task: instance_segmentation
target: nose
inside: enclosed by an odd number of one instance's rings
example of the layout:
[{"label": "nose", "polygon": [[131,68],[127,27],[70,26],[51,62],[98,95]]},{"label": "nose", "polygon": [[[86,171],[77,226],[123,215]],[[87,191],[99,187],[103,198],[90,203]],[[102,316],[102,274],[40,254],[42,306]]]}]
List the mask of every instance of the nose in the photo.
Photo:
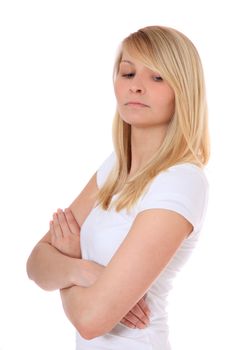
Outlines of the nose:
[{"label": "nose", "polygon": [[141,80],[134,78],[132,81],[129,89],[131,93],[142,94],[146,93],[145,92],[145,88],[142,82],[141,81]]}]

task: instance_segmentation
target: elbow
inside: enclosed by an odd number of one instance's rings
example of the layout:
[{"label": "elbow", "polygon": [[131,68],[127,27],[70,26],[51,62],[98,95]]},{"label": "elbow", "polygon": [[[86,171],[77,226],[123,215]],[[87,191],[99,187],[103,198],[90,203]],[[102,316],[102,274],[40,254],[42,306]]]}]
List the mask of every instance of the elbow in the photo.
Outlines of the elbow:
[{"label": "elbow", "polygon": [[105,334],[106,332],[103,331],[96,327],[90,327],[90,325],[84,325],[80,327],[80,324],[75,327],[78,332],[83,338],[87,340],[91,340],[95,338]]},{"label": "elbow", "polygon": [[74,286],[69,288],[63,289],[60,292],[64,311],[67,317],[76,329],[80,336],[87,340],[91,340],[95,338],[103,335],[107,333],[112,330],[112,329],[118,321],[113,316],[102,302],[98,302],[97,298],[94,298],[95,294],[95,290],[91,290],[92,287],[88,288],[85,292],[82,287],[79,291],[78,289],[79,287]]},{"label": "elbow", "polygon": [[39,287],[45,291],[54,291],[55,289],[53,285],[51,285],[51,282],[44,280],[37,276],[33,269],[30,265],[30,257],[29,259],[26,266],[26,270],[28,278],[32,281]]},{"label": "elbow", "polygon": [[87,340],[91,340],[98,336],[99,335],[95,335],[85,328],[84,329],[80,329],[80,327],[77,328],[76,326],[76,329],[78,332],[82,337],[83,338]]},{"label": "elbow", "polygon": [[26,271],[29,279],[34,280],[35,275],[39,264],[40,252],[40,246],[38,243],[33,249],[30,254],[26,263]]},{"label": "elbow", "polygon": [[38,287],[45,291],[49,292],[54,291],[56,290],[55,286],[51,285],[52,284],[48,281],[44,281],[39,278],[38,278],[32,274],[28,273],[26,274],[28,274],[28,278],[34,282]]},{"label": "elbow", "polygon": [[80,323],[80,317],[79,319],[74,325],[76,329],[83,338],[87,340],[91,340],[95,338],[103,335],[111,331],[111,330],[114,326],[115,325],[110,325],[106,323],[107,318],[99,316],[98,318],[90,318],[90,315],[87,315],[87,317],[82,319]]},{"label": "elbow", "polygon": [[51,291],[55,290],[49,281],[46,280],[40,277],[40,273],[38,273],[38,267],[37,267],[39,264],[38,257],[40,248],[39,246],[35,246],[35,247],[31,253],[26,263],[26,271],[28,278],[34,282],[42,289],[46,291]]},{"label": "elbow", "polygon": [[34,250],[29,257],[26,264],[26,271],[27,275],[30,280],[34,280],[33,267],[34,263],[33,265],[33,256]]}]

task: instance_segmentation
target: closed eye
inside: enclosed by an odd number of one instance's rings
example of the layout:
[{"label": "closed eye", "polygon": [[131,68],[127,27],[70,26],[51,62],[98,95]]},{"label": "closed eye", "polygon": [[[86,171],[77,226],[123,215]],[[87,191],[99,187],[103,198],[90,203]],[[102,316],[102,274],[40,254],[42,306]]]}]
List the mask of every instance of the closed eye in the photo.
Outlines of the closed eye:
[{"label": "closed eye", "polygon": [[135,73],[128,73],[126,74],[122,74],[122,77],[127,78],[129,79],[134,77]]},{"label": "closed eye", "polygon": [[[135,75],[135,73],[128,73],[120,75],[125,78],[128,78],[129,79],[134,77]],[[163,81],[163,78],[160,76],[153,76],[152,78],[153,80],[158,82]]]},{"label": "closed eye", "polygon": [[[126,74],[121,74],[122,77],[129,79],[133,78],[135,75],[135,73],[124,73]],[[153,76],[152,79],[157,82],[159,82],[163,81],[163,78],[161,76],[157,75],[155,76]]]},{"label": "closed eye", "polygon": [[153,80],[156,81],[163,81],[163,78],[160,76],[153,76]]}]

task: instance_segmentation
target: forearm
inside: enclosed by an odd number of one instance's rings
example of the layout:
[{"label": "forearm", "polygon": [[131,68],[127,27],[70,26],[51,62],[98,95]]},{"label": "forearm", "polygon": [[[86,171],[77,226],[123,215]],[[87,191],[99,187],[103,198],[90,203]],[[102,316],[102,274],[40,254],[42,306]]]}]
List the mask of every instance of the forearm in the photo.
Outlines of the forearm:
[{"label": "forearm", "polygon": [[[96,279],[93,270],[93,265],[96,264],[86,260],[71,258],[59,252],[58,250],[48,243],[38,243],[33,250],[27,262],[27,271],[29,278],[42,288],[46,290],[55,290],[69,287],[73,285],[88,286],[92,284]],[[98,269],[101,271],[101,266],[99,265]]]}]

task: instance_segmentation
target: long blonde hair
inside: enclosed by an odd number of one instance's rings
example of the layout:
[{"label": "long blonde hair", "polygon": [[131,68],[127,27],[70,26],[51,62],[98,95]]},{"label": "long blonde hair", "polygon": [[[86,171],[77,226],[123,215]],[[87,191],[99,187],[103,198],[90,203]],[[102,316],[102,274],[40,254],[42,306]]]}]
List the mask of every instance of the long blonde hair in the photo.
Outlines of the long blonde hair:
[{"label": "long blonde hair", "polygon": [[[125,38],[121,44],[114,68],[114,78],[118,71],[124,48],[136,59],[152,70],[158,72],[166,80],[173,90],[175,95],[175,112],[170,122],[165,136],[161,145],[154,155],[143,168],[137,171],[129,181],[128,176],[131,165],[131,126],[124,122],[117,111],[113,123],[113,141],[116,157],[116,163],[103,186],[99,191],[97,199],[102,208],[106,210],[113,204],[117,212],[124,208],[130,210],[144,192],[152,179],[161,172],[176,164],[188,162],[195,164],[201,168],[208,163],[210,152],[208,122],[207,108],[203,70],[199,55],[194,45],[185,35],[174,29],[160,26],[150,26],[141,29]],[[112,196],[119,193],[115,201],[111,204]]]}]

